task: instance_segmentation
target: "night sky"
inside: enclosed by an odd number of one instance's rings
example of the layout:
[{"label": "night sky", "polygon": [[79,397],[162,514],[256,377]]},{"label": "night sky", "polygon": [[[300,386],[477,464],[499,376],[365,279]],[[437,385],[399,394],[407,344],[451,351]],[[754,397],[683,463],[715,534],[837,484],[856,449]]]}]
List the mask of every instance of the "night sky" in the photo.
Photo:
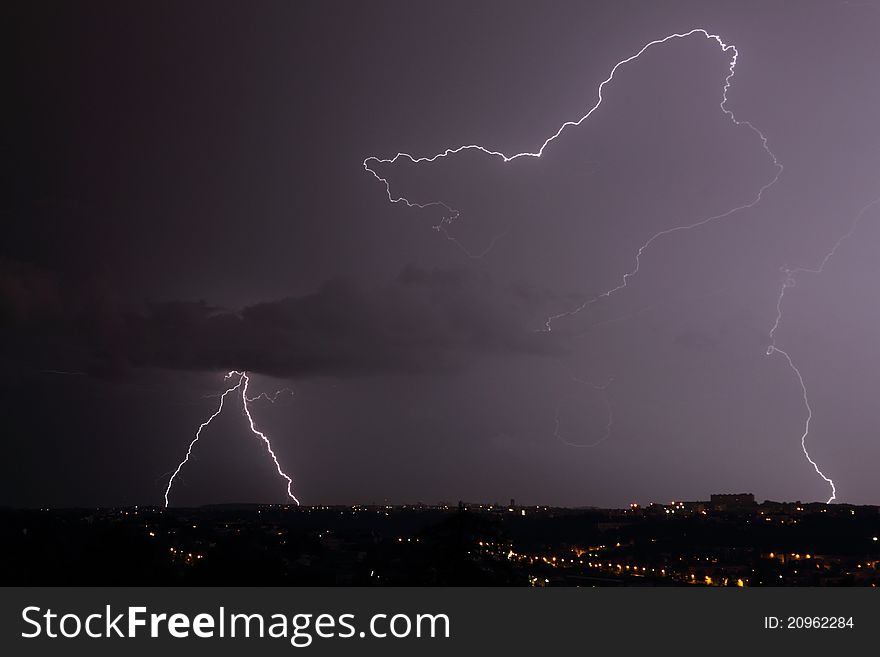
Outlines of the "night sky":
[{"label": "night sky", "polygon": [[[611,2],[22,2],[3,5],[4,80],[0,262],[0,427],[0,504],[22,506],[157,504],[196,429],[214,410],[228,369],[250,371],[252,394],[289,387],[294,394],[250,404],[303,504],[479,500],[567,505],[623,506],[633,501],[705,499],[713,492],[754,492],[759,499],[826,500],[831,491],[800,450],[806,412],[798,380],[781,355],[765,355],[786,267],[816,268],[865,205],[880,197],[879,6],[866,2]],[[869,209],[820,274],[801,273],[786,292],[775,344],[792,356],[806,383],[813,417],[806,447],[846,503],[880,503],[878,412],[880,389],[880,203]],[[467,143],[509,153],[534,150],[566,120],[576,120],[595,104],[599,82],[649,41],[703,27],[740,51],[726,107],[764,133],[785,171],[754,208],[653,241],[626,288],[545,330],[544,322],[620,284],[641,245],[659,231],[693,223],[750,202],[777,171],[755,132],[730,120],[719,107],[731,52],[698,35],[657,45],[618,70],[595,114],[548,145],[543,157],[508,162],[469,151],[430,163],[378,165],[393,193],[420,202],[442,200],[461,214],[440,233],[441,208],[414,209],[389,202],[384,186],[362,167],[366,157],[427,156]],[[245,501],[284,502],[286,487],[233,401],[203,433],[171,496],[177,505]]]}]

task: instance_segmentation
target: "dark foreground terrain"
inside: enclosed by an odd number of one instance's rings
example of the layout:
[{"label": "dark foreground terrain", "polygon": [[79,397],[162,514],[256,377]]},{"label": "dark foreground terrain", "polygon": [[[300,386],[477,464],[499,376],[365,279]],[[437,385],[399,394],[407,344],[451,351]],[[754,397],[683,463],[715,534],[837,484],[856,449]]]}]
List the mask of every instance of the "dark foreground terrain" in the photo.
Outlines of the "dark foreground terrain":
[{"label": "dark foreground terrain", "polygon": [[659,586],[699,585],[724,586],[831,585],[876,586],[880,581],[880,514],[877,507],[767,502],[730,507],[706,502],[677,502],[620,510],[568,509],[498,505],[307,507],[232,505],[183,509],[139,508],[38,510],[0,510],[0,585],[362,585]]}]

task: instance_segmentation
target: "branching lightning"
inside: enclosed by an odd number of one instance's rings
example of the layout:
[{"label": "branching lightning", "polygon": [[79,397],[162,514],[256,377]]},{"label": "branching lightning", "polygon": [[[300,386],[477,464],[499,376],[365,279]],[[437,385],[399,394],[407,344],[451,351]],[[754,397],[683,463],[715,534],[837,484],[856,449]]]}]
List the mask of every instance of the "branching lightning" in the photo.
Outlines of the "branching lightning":
[{"label": "branching lightning", "polygon": [[[650,237],[635,252],[633,268],[623,274],[619,284],[585,301],[572,309],[548,317],[543,330],[552,331],[554,321],[574,315],[627,287],[630,279],[640,272],[642,255],[658,239],[672,234],[697,228],[754,207],[763,199],[765,192],[776,184],[785,169],[767,143],[766,135],[749,121],[737,119],[734,113],[727,107],[729,90],[734,76],[739,53],[734,45],[725,43],[719,35],[712,34],[701,27],[686,32],[673,34],[647,43],[633,55],[616,63],[607,77],[598,85],[596,102],[580,119],[565,122],[533,152],[527,151],[511,155],[476,144],[471,144],[450,148],[430,156],[417,157],[401,152],[390,158],[367,157],[363,162],[364,169],[384,185],[390,203],[402,203],[411,208],[441,208],[443,217],[435,229],[444,233],[448,239],[454,240],[444,228],[459,218],[461,212],[443,201],[416,202],[392,192],[389,180],[378,173],[374,167],[381,164],[393,164],[401,160],[409,160],[412,164],[428,163],[465,151],[475,150],[500,159],[505,163],[524,157],[541,158],[548,145],[560,136],[566,128],[578,126],[589,118],[602,103],[604,87],[611,82],[620,67],[638,58],[650,48],[673,40],[699,35],[716,42],[723,52],[731,52],[728,71],[724,81],[719,107],[735,126],[748,128],[760,141],[762,148],[771,161],[775,171],[774,175],[762,185],[748,202],[696,221],[661,230]],[[776,345],[776,334],[782,320],[782,304],[787,289],[796,285],[797,275],[802,273],[821,274],[829,260],[834,256],[841,244],[853,234],[866,212],[880,202],[879,198],[862,208],[848,231],[838,239],[816,268],[782,268],[784,276],[777,299],[777,314],[769,335],[768,356],[778,353],[783,356],[799,383],[807,413],[801,443],[804,454],[816,472],[832,488],[828,503],[836,499],[836,487],[832,479],[825,475],[806,449],[806,442],[813,414],[804,377],[788,352]],[[608,411],[608,421],[605,434],[595,445],[609,437],[613,419],[606,392],[610,381],[603,386],[579,381],[601,392]],[[554,435],[562,440],[559,429],[559,412],[566,398],[557,405]],[[650,306],[634,314],[645,312],[654,306]]]},{"label": "branching lightning", "polygon": [[[263,392],[253,397],[248,397],[246,401],[253,402],[263,399],[274,404],[281,395],[295,396],[293,390],[287,387],[281,388],[272,393]],[[209,393],[202,396],[204,398],[216,398],[222,396],[223,393]]]},{"label": "branching lightning", "polygon": [[252,397],[247,398],[248,403],[264,399],[274,404],[282,394],[293,396],[293,391],[289,388],[285,387],[275,391],[274,393],[268,393],[264,392]]},{"label": "branching lightning", "polygon": [[785,267],[781,270],[784,276],[777,298],[775,320],[769,334],[769,344],[766,350],[766,355],[770,356],[776,353],[782,355],[789,367],[795,375],[801,388],[803,401],[807,412],[801,442],[803,453],[816,472],[831,488],[831,494],[826,503],[834,502],[837,493],[834,481],[824,474],[807,450],[806,443],[813,415],[804,378],[800,370],[795,364],[789,353],[776,345],[776,333],[780,326],[783,314],[782,306],[786,290],[796,285],[797,275],[802,273],[821,274],[829,261],[836,253],[841,244],[851,237],[858,227],[862,219],[869,209],[880,203],[880,197],[864,206],[856,216],[847,232],[840,237],[822,259],[817,267],[813,268],[798,267],[792,268]]},{"label": "branching lightning", "polygon": [[709,34],[705,29],[697,29],[681,34],[674,34],[647,44],[634,56],[617,64],[612,70],[610,76],[599,86],[599,101],[581,121],[585,119],[602,101],[601,88],[611,80],[617,67],[638,57],[651,46],[665,42],[671,39],[688,37],[696,33],[702,34],[708,39],[715,40],[723,52],[731,51],[732,55],[729,64],[729,73],[725,78],[719,107],[735,126],[744,126],[750,129],[760,140],[763,149],[770,159],[775,169],[775,174],[771,179],[760,187],[752,199],[746,203],[697,221],[662,230],[654,234],[637,249],[634,259],[634,268],[624,274],[619,284],[587,300],[573,309],[550,316],[545,323],[545,329],[551,332],[553,322],[558,319],[572,316],[627,287],[630,279],[640,272],[642,254],[659,238],[679,232],[694,229],[715,221],[724,219],[740,211],[753,208],[762,200],[763,194],[779,180],[784,168],[768,145],[767,137],[749,121],[737,119],[733,112],[726,107],[728,100],[728,92],[731,86],[739,53],[735,46],[724,43],[720,36]]},{"label": "branching lightning", "polygon": [[732,82],[739,53],[734,45],[725,43],[719,35],[712,34],[702,28],[696,28],[686,32],[673,34],[647,43],[636,53],[614,65],[607,78],[600,83],[597,90],[597,101],[585,114],[575,121],[566,121],[533,152],[526,151],[510,155],[475,144],[470,144],[448,149],[434,155],[418,157],[400,152],[390,158],[367,157],[363,162],[363,168],[384,185],[388,199],[392,203],[404,203],[407,207],[423,209],[438,206],[445,214],[434,228],[443,231],[447,238],[455,241],[445,229],[445,225],[452,224],[460,215],[460,211],[443,201],[416,202],[392,193],[389,180],[381,176],[373,167],[380,164],[393,164],[403,158],[414,164],[429,163],[467,150],[476,150],[490,156],[499,158],[506,163],[524,157],[540,158],[548,145],[559,137],[566,128],[578,126],[589,118],[603,103],[603,88],[613,80],[618,68],[638,58],[650,48],[672,40],[685,38],[698,34],[716,42],[723,52],[731,52],[729,72],[725,78],[719,108],[737,126],[745,126],[759,137],[763,149],[771,159],[776,171],[775,175],[759,189],[753,199],[744,204],[698,221],[666,229],[655,234],[639,247],[636,253],[634,268],[624,274],[620,284],[586,301],[574,309],[549,317],[545,324],[546,330],[550,331],[555,320],[576,314],[584,309],[626,287],[629,279],[638,273],[644,251],[657,239],[681,231],[693,229],[753,207],[761,201],[765,191],[777,182],[784,168],[769,147],[766,136],[749,121],[738,120],[732,111],[725,107],[728,101],[727,94]]},{"label": "branching lightning", "polygon": [[250,381],[246,371],[229,371],[225,377],[225,381],[237,377],[237,382],[219,395],[220,401],[218,406],[214,413],[200,425],[193,439],[189,445],[185,457],[173,472],[168,482],[164,497],[166,509],[169,505],[169,496],[175,479],[190,458],[194,447],[201,437],[201,432],[222,412],[227,395],[235,391],[239,391],[241,396],[243,411],[248,421],[251,432],[257,437],[262,440],[275,465],[277,472],[287,483],[287,496],[299,506],[299,501],[292,491],[292,479],[282,470],[275,453],[267,436],[261,431],[257,429],[249,407],[249,403],[264,398],[274,403],[278,396],[285,392],[293,392],[286,388],[282,388],[272,395],[262,393],[253,397],[248,397],[247,393]]}]

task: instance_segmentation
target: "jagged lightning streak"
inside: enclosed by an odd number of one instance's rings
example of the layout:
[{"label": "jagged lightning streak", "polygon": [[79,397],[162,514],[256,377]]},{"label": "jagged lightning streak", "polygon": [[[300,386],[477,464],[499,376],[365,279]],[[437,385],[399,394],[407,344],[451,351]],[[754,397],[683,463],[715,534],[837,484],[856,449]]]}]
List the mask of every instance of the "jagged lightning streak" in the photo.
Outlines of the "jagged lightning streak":
[{"label": "jagged lightning streak", "polygon": [[[636,311],[602,320],[593,323],[587,326],[582,330],[572,336],[577,338],[585,336],[589,334],[595,329],[625,321],[648,313],[659,307],[668,304],[657,301]],[[691,302],[710,298],[727,292],[731,286],[727,285],[709,292],[692,297],[683,297],[673,300],[672,303],[685,302]]]},{"label": "jagged lightning streak", "polygon": [[[220,395],[220,401],[217,409],[208,419],[201,423],[193,439],[189,445],[185,457],[173,472],[168,482],[164,497],[166,509],[169,505],[169,495],[175,479],[178,475],[183,467],[188,461],[191,455],[193,447],[199,441],[202,430],[210,424],[222,411],[226,397],[230,393],[240,388],[243,382],[243,374],[236,384],[225,391]],[[228,372],[224,380],[228,380],[234,376],[237,372]]]},{"label": "jagged lightning streak", "polygon": [[[440,207],[445,213],[435,230],[442,230],[448,239],[453,239],[444,227],[460,217],[460,212],[443,201],[414,202],[403,196],[393,196],[389,180],[383,177],[372,167],[379,164],[393,164],[402,159],[407,159],[414,164],[433,161],[468,150],[477,150],[487,155],[500,158],[505,163],[523,157],[540,158],[548,145],[562,134],[566,128],[578,126],[590,117],[603,101],[603,88],[613,79],[618,68],[636,59],[653,46],[698,34],[716,42],[723,52],[732,52],[728,72],[725,78],[719,107],[735,126],[747,127],[758,137],[764,150],[775,168],[775,174],[759,188],[751,201],[693,222],[672,227],[655,233],[636,250],[633,269],[624,273],[619,284],[565,312],[550,316],[545,323],[545,330],[550,331],[555,320],[574,315],[627,287],[629,280],[640,271],[642,254],[657,240],[668,235],[697,228],[756,206],[762,199],[765,192],[776,184],[785,169],[769,146],[767,136],[749,121],[739,120],[726,105],[739,54],[735,46],[725,43],[719,35],[711,34],[705,29],[698,28],[682,33],[675,33],[648,43],[633,55],[615,64],[607,78],[599,84],[596,103],[580,119],[563,123],[553,135],[546,139],[537,151],[509,155],[474,144],[465,145],[449,149],[431,156],[415,157],[407,153],[397,153],[394,157],[383,159],[372,156],[364,159],[363,167],[385,186],[386,194],[391,203],[402,203],[411,208]],[[777,300],[777,316],[769,334],[770,343],[766,351],[767,355],[781,354],[798,379],[807,413],[801,444],[804,454],[819,476],[831,486],[830,502],[837,498],[835,483],[822,472],[807,450],[806,443],[813,414],[803,376],[788,352],[776,346],[775,335],[782,318],[782,304],[786,290],[795,285],[797,273],[821,273],[842,242],[850,237],[869,208],[880,202],[878,198],[864,207],[857,216],[848,232],[837,241],[815,269],[804,268],[782,269],[785,275]],[[559,437],[559,407],[557,407],[555,434]]]},{"label": "jagged lightning streak", "polygon": [[266,435],[257,429],[250,411],[248,403],[247,391],[249,384],[249,378],[246,372],[242,372],[242,376],[244,383],[242,390],[243,409],[248,420],[251,431],[263,441],[267,450],[274,462],[279,475],[287,481],[287,494],[298,506],[300,502],[291,490],[292,484],[292,480],[281,468],[276,455],[273,450],[270,442]]},{"label": "jagged lightning streak", "polygon": [[[283,387],[272,393],[263,392],[253,397],[248,397],[247,402],[253,402],[264,399],[274,404],[282,394],[287,395],[294,396],[294,391],[287,387]],[[223,393],[209,393],[202,396],[202,398],[215,398],[220,397]]]},{"label": "jagged lightning streak", "polygon": [[856,216],[847,232],[840,237],[822,259],[817,267],[813,268],[797,267],[793,268],[783,267],[781,271],[784,276],[777,299],[775,321],[769,333],[769,344],[766,350],[766,355],[770,356],[777,353],[783,356],[789,367],[795,375],[801,388],[803,401],[807,412],[803,433],[801,437],[801,444],[804,455],[816,472],[831,488],[831,494],[826,503],[830,503],[836,499],[836,487],[834,481],[824,474],[807,450],[806,443],[813,415],[804,378],[800,370],[795,364],[789,353],[776,345],[776,333],[780,326],[782,319],[782,306],[787,288],[795,287],[797,275],[802,273],[821,274],[829,261],[836,253],[841,244],[851,237],[856,230],[867,211],[880,202],[880,197],[865,205]]},{"label": "jagged lightning streak", "polygon": [[674,34],[647,44],[634,56],[616,65],[607,79],[600,85],[599,102],[593,109],[602,101],[601,91],[602,86],[612,79],[617,67],[641,55],[648,47],[676,38],[683,38],[700,32],[708,39],[715,40],[724,52],[732,51],[729,67],[722,91],[722,99],[718,106],[734,125],[748,127],[760,140],[764,151],[770,158],[775,169],[775,173],[772,178],[760,187],[754,197],[748,202],[714,215],[689,223],[662,230],[654,234],[637,249],[634,260],[634,268],[624,274],[619,284],[589,299],[573,309],[550,316],[545,323],[545,330],[551,331],[554,320],[575,315],[585,309],[627,287],[630,279],[640,272],[642,254],[659,238],[679,232],[694,229],[715,221],[724,219],[740,211],[751,209],[761,201],[765,192],[779,180],[784,168],[773,151],[769,148],[767,137],[749,121],[737,119],[734,113],[726,107],[728,100],[727,95],[732,82],[739,53],[735,46],[724,43],[718,35],[712,35],[703,29],[696,29],[682,34]]},{"label": "jagged lightning streak", "polygon": [[219,395],[220,399],[218,407],[214,413],[200,425],[193,440],[189,444],[185,457],[173,472],[168,482],[164,497],[166,509],[169,505],[169,495],[175,479],[190,458],[193,448],[200,438],[202,431],[222,412],[227,394],[240,389],[243,409],[252,433],[262,440],[274,462],[279,475],[287,481],[287,496],[299,505],[299,501],[292,491],[292,479],[281,468],[276,455],[267,436],[256,428],[248,403],[264,397],[270,401],[274,402],[278,395],[285,391],[292,392],[285,388],[277,391],[272,396],[262,393],[254,397],[247,397],[247,391],[250,380],[246,372],[242,371],[230,371],[224,376],[225,380],[238,376],[237,382]]},{"label": "jagged lightning streak", "polygon": [[294,395],[294,391],[289,388],[285,387],[274,391],[276,392],[270,394],[265,392],[261,393],[254,397],[247,398],[247,402],[253,402],[261,399],[265,399],[271,403],[275,403],[280,395],[285,394]]},{"label": "jagged lightning streak", "polygon": [[675,33],[649,42],[633,55],[616,63],[605,80],[598,85],[596,102],[580,119],[565,122],[533,152],[526,151],[510,155],[475,144],[470,144],[448,149],[431,156],[414,157],[410,154],[400,152],[391,158],[368,157],[363,162],[363,168],[384,185],[390,203],[402,203],[411,208],[440,207],[445,213],[435,229],[442,230],[448,239],[452,239],[445,230],[444,224],[449,225],[460,216],[460,211],[441,201],[416,202],[393,194],[389,180],[383,177],[372,167],[379,164],[394,164],[400,159],[407,159],[414,164],[432,162],[467,150],[476,150],[493,157],[498,157],[505,163],[524,157],[540,158],[547,146],[561,135],[566,128],[578,126],[589,118],[602,103],[604,86],[612,81],[618,68],[638,58],[651,47],[662,44],[674,39],[682,39],[698,34],[716,42],[723,52],[731,52],[729,72],[725,78],[719,108],[735,125],[747,127],[759,137],[763,149],[771,159],[777,173],[766,183],[762,185],[753,199],[747,203],[698,221],[666,229],[655,234],[638,248],[635,258],[635,267],[624,275],[619,285],[596,296],[571,310],[549,317],[545,324],[546,331],[550,331],[555,320],[576,314],[584,309],[626,287],[629,279],[638,273],[644,251],[657,239],[681,231],[690,230],[727,217],[739,211],[751,208],[761,201],[764,192],[777,182],[784,168],[769,147],[766,136],[750,122],[737,119],[732,111],[725,107],[728,101],[727,94],[732,82],[739,53],[734,45],[725,43],[719,35],[712,34],[701,27],[682,33]]}]

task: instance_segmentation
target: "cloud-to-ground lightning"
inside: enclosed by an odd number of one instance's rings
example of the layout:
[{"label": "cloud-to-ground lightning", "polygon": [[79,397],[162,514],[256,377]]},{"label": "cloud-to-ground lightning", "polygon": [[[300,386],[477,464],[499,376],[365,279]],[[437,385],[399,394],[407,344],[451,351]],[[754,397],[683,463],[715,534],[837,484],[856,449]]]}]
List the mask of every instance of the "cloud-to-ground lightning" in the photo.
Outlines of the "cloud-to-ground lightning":
[{"label": "cloud-to-ground lightning", "polygon": [[608,379],[605,383],[601,385],[572,376],[572,379],[577,383],[590,388],[599,394],[606,414],[606,420],[603,433],[599,438],[591,442],[585,443],[575,443],[568,440],[562,435],[560,425],[560,416],[562,408],[567,401],[576,396],[576,393],[572,393],[564,397],[558,402],[554,418],[555,427],[553,436],[566,445],[574,447],[595,447],[609,438],[611,434],[614,420],[613,409],[607,391],[608,388],[614,381],[613,377]]},{"label": "cloud-to-ground lightning", "polygon": [[[175,479],[179,474],[184,465],[188,462],[193,448],[200,438],[202,430],[210,424],[222,411],[226,397],[230,393],[240,388],[244,377],[240,377],[237,383],[223,392],[220,396],[220,401],[217,409],[208,419],[201,423],[193,439],[189,445],[185,457],[173,472],[168,482],[164,496],[166,509],[170,504],[169,495]],[[234,376],[236,372],[229,372],[224,379],[228,380]]]},{"label": "cloud-to-ground lightning", "polygon": [[238,377],[236,383],[219,395],[220,399],[218,407],[208,419],[201,423],[193,439],[189,445],[185,457],[173,472],[168,482],[164,496],[166,509],[170,502],[169,496],[175,479],[190,458],[193,448],[200,438],[203,430],[222,412],[227,395],[235,391],[239,391],[241,398],[243,410],[248,422],[251,432],[263,442],[276,467],[277,472],[287,483],[286,493],[289,498],[299,506],[299,501],[292,491],[292,478],[283,471],[267,436],[261,431],[257,429],[249,407],[249,403],[264,397],[273,403],[278,395],[284,392],[293,392],[285,388],[278,390],[273,396],[265,393],[252,397],[248,397],[247,392],[250,381],[247,372],[233,370],[226,374],[225,379],[227,380]]},{"label": "cloud-to-ground lightning", "polygon": [[731,52],[728,73],[725,78],[719,108],[735,125],[747,127],[760,139],[763,149],[770,158],[776,170],[774,176],[758,190],[754,197],[748,202],[720,213],[692,222],[659,231],[642,244],[636,252],[634,268],[624,274],[620,284],[586,301],[573,309],[549,317],[545,324],[546,330],[550,331],[555,320],[576,314],[584,309],[626,287],[629,279],[639,272],[642,254],[656,240],[667,235],[696,228],[717,220],[723,219],[739,211],[752,208],[761,201],[764,193],[777,182],[783,171],[783,167],[769,147],[767,137],[749,121],[737,119],[733,112],[726,107],[728,100],[727,94],[732,82],[739,53],[734,45],[725,43],[721,37],[702,28],[697,28],[681,33],[674,33],[647,43],[639,51],[615,64],[606,79],[598,85],[596,103],[579,119],[565,122],[534,151],[525,151],[511,155],[476,144],[470,144],[448,149],[434,155],[417,157],[401,152],[390,158],[367,157],[363,162],[363,167],[385,186],[387,197],[391,203],[402,203],[411,208],[439,207],[446,213],[434,229],[443,230],[448,239],[452,239],[444,229],[444,224],[450,224],[460,216],[460,211],[443,201],[416,202],[393,194],[389,180],[383,177],[372,167],[379,164],[393,164],[403,158],[415,164],[432,162],[467,150],[476,150],[490,156],[499,158],[506,163],[524,157],[541,158],[548,145],[559,137],[566,128],[579,126],[591,116],[602,104],[604,87],[611,82],[620,67],[638,58],[650,48],[675,39],[682,39],[698,34],[716,42],[723,52]]},{"label": "cloud-to-ground lightning", "polygon": [[292,491],[292,479],[282,470],[275,453],[267,436],[261,431],[256,428],[249,406],[249,399],[247,396],[247,392],[249,384],[249,378],[246,372],[242,372],[242,376],[244,383],[242,390],[243,409],[248,420],[251,431],[260,438],[261,438],[276,467],[278,474],[287,481],[287,495],[299,506],[299,501]]},{"label": "cloud-to-ground lightning", "polygon": [[[436,228],[452,239],[444,229],[460,216],[460,211],[441,200],[418,202],[393,193],[389,180],[378,173],[374,167],[383,164],[393,164],[401,160],[407,160],[414,164],[428,163],[465,151],[479,151],[489,156],[499,158],[505,163],[524,157],[540,158],[549,144],[561,136],[566,128],[579,126],[591,116],[603,102],[605,86],[611,82],[619,68],[641,57],[648,49],[672,40],[700,35],[716,43],[724,53],[730,53],[728,72],[724,79],[719,107],[735,126],[748,128],[759,140],[762,148],[775,169],[774,175],[756,190],[750,201],[710,216],[664,229],[652,235],[636,249],[632,268],[624,273],[618,284],[568,310],[548,317],[543,330],[551,331],[556,320],[575,315],[626,288],[630,280],[639,273],[643,254],[657,240],[675,233],[692,230],[754,207],[762,201],[765,192],[776,184],[784,171],[784,167],[769,146],[767,136],[750,121],[738,119],[728,107],[728,95],[736,70],[739,52],[734,45],[725,43],[721,37],[702,28],[696,28],[686,32],[676,33],[648,42],[634,54],[616,63],[608,75],[598,86],[596,103],[579,119],[565,122],[534,151],[526,151],[510,155],[476,144],[469,144],[447,149],[433,155],[417,157],[401,151],[391,158],[368,157],[363,162],[363,168],[384,185],[388,200],[392,203],[402,203],[411,208],[440,208],[444,215]],[[816,472],[831,488],[829,503],[836,499],[837,493],[834,481],[824,473],[810,455],[806,445],[813,414],[804,377],[789,353],[776,345],[776,334],[782,320],[782,306],[786,290],[795,285],[797,276],[803,273],[820,274],[843,242],[853,235],[866,212],[880,202],[880,197],[866,205],[858,214],[847,232],[838,239],[816,268],[782,268],[784,276],[777,299],[775,321],[769,333],[769,345],[766,350],[766,355],[780,354],[797,378],[806,410],[806,417],[801,442],[803,453]],[[556,426],[554,434],[560,440],[559,412],[567,397],[557,405],[555,420]],[[608,408],[605,387],[587,383],[602,394]],[[605,434],[598,442],[606,439],[610,432],[611,415],[609,406],[609,422]]]},{"label": "cloud-to-ground lightning", "polygon": [[837,491],[834,481],[824,474],[807,450],[806,441],[809,434],[813,413],[809,400],[807,388],[803,375],[788,352],[776,346],[776,333],[780,326],[783,314],[782,306],[785,295],[787,289],[795,286],[797,281],[797,275],[802,273],[821,274],[829,261],[836,253],[841,244],[851,237],[858,227],[862,219],[869,209],[880,203],[880,197],[864,206],[856,216],[847,232],[839,238],[821,260],[818,266],[814,268],[797,267],[793,268],[782,267],[783,278],[777,298],[775,320],[769,334],[769,344],[766,350],[766,355],[780,354],[785,360],[799,382],[807,415],[805,421],[801,442],[803,453],[816,472],[831,488],[831,494],[826,503],[830,503],[836,499]]}]

